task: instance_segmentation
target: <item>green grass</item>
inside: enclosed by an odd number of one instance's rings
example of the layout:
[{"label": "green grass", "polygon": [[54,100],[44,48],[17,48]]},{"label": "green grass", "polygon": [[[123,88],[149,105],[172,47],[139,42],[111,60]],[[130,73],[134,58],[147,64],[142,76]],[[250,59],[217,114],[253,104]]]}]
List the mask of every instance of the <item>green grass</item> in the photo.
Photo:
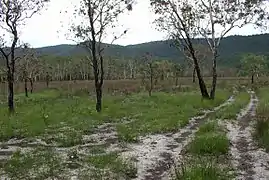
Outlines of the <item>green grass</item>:
[{"label": "green grass", "polygon": [[[211,120],[200,126],[199,130],[195,133],[195,137],[193,141],[186,147],[187,154],[185,155],[186,160],[184,160],[180,168],[176,170],[176,175],[175,180],[227,180],[231,178],[228,175],[228,168],[227,164],[223,161],[223,162],[219,161],[223,156],[227,156],[229,147],[229,141],[222,129],[219,126],[216,120]],[[190,156],[192,158],[186,158],[186,157]]]},{"label": "green grass", "polygon": [[198,135],[190,145],[189,150],[189,151],[194,154],[207,155],[205,154],[216,155],[225,154],[228,152],[229,142],[225,134],[215,133],[206,133],[202,135]]},{"label": "green grass", "polygon": [[81,156],[75,151],[70,151],[68,154],[69,159],[66,161],[53,151],[53,149],[43,148],[38,148],[30,152],[25,153],[19,152],[14,153],[11,158],[5,163],[3,167],[8,176],[12,179],[42,179],[53,178],[70,179],[69,175],[70,169],[78,169],[82,167],[86,168],[87,172],[79,172],[79,176],[85,177],[79,179],[95,179],[106,178],[112,176],[118,179],[123,178],[127,180],[136,177],[137,170],[134,164],[130,163],[119,158],[117,153],[104,154],[100,155],[93,154],[81,160]]},{"label": "green grass", "polygon": [[[55,144],[59,147],[72,147],[79,144],[83,144],[83,135],[91,134],[95,127],[106,122],[112,122],[116,124],[119,139],[126,142],[132,142],[137,141],[137,136],[153,133],[158,133],[171,131],[175,131],[186,124],[190,118],[198,114],[204,109],[210,109],[224,102],[230,94],[227,90],[218,90],[217,97],[214,101],[204,100],[202,102],[199,92],[170,93],[160,92],[155,92],[153,96],[149,97],[146,93],[142,93],[125,96],[116,96],[104,95],[103,108],[102,113],[95,113],[95,99],[84,94],[77,93],[73,95],[53,89],[31,95],[27,99],[22,94],[16,95],[16,114],[9,117],[7,113],[6,105],[1,105],[0,114],[0,141],[4,141],[14,137],[19,138],[41,138],[49,144]],[[89,154],[83,156],[74,151],[70,152],[70,157],[79,157],[69,161],[76,161],[67,165],[57,156],[56,152],[49,154],[51,152],[46,149],[40,150],[29,153],[19,153],[15,154],[5,167],[7,174],[15,179],[27,179],[34,168],[39,169],[47,164],[50,166],[39,174],[40,179],[44,179],[49,176],[56,176],[56,174],[64,174],[66,168],[78,168],[77,162],[85,165],[79,174],[79,179],[101,179],[107,176],[107,169],[115,175],[114,179],[124,178],[129,179],[136,176],[136,166],[120,159],[117,153],[105,154],[105,146],[89,147]],[[95,173],[89,167],[95,167]],[[130,120],[130,122],[121,123],[126,120]]]},{"label": "green grass", "polygon": [[106,168],[110,169],[110,171],[118,175],[121,175],[121,177],[125,177],[125,179],[135,178],[136,176],[137,170],[134,164],[125,161],[119,157],[117,153],[109,153],[111,154],[97,155],[91,155],[87,158],[87,162],[98,169],[106,169]]},{"label": "green grass", "polygon": [[212,133],[216,132],[220,129],[215,121],[209,121],[205,123],[206,124],[201,125],[199,129],[196,134],[198,135],[202,135],[208,133]]},{"label": "green grass", "polygon": [[229,93],[226,91],[218,91],[218,96],[214,101],[206,100],[202,101],[199,93],[192,92],[176,94],[160,93],[155,93],[155,95],[151,97],[147,97],[146,95],[137,95],[126,99],[130,104],[129,110],[133,108],[135,113],[136,111],[136,116],[133,121],[127,124],[120,124],[116,127],[119,134],[119,138],[124,141],[136,141],[138,135],[145,135],[149,133],[160,133],[172,131],[177,131],[181,127],[187,124],[190,117],[194,116],[200,113],[202,109],[211,109],[216,106],[224,102],[228,97]]},{"label": "green grass", "polygon": [[198,158],[194,160],[189,161],[192,162],[187,164],[182,164],[182,168],[181,169],[176,171],[176,175],[175,180],[229,180],[230,178],[227,173],[228,169],[226,168],[221,168],[219,164],[213,160],[208,158]]},{"label": "green grass", "polygon": [[[34,94],[27,98],[20,94],[16,98],[16,115],[8,117],[6,108],[0,108],[0,114],[1,118],[0,123],[0,140],[6,140],[15,137],[20,138],[27,137],[31,137],[49,134],[54,134],[62,146],[71,146],[80,142],[80,135],[90,131],[96,126],[105,122],[119,122],[124,118],[128,118],[133,120],[131,123],[118,125],[117,130],[121,139],[128,141],[135,141],[137,136],[152,133],[164,132],[176,130],[187,123],[190,117],[198,113],[203,109],[208,109],[218,105],[225,101],[229,95],[229,91],[217,91],[218,96],[214,101],[202,100],[198,92],[189,92],[173,94],[169,93],[154,93],[154,96],[148,98],[147,94],[136,94],[129,96],[105,96],[103,104],[103,113],[96,113],[95,108],[95,99],[84,96],[74,96],[55,90],[49,90]],[[63,134],[57,132],[57,129],[68,127],[74,128],[72,132]],[[72,136],[76,137],[75,142],[69,140]]]},{"label": "green grass", "polygon": [[4,169],[5,171],[11,179],[33,179],[33,175],[36,179],[41,179],[54,178],[58,177],[58,175],[62,173],[63,167],[61,164],[61,160],[52,150],[46,149],[38,148],[33,151],[31,151],[27,153],[22,153],[18,151],[12,155],[11,159],[7,161],[4,165]]},{"label": "green grass", "polygon": [[257,113],[257,117],[256,119],[257,121],[255,127],[255,131],[254,136],[257,140],[260,146],[266,149],[267,152],[269,152],[269,93],[268,95],[269,88],[263,88],[261,89],[260,89],[258,94],[259,98],[259,102],[256,113]]},{"label": "green grass", "polygon": [[235,120],[237,118],[237,114],[239,113],[241,109],[245,108],[248,103],[249,103],[250,99],[250,95],[246,92],[240,92],[238,93],[240,94],[236,95],[235,100],[230,106],[227,106],[221,109],[217,112],[215,113],[211,116],[212,118],[221,119],[228,119]]},{"label": "green grass", "polygon": [[216,156],[226,154],[228,153],[229,143],[229,142],[225,134],[218,126],[216,121],[210,121],[203,125],[202,125],[196,134],[194,140],[190,143],[188,147],[188,151],[193,154],[200,155],[212,155]]}]

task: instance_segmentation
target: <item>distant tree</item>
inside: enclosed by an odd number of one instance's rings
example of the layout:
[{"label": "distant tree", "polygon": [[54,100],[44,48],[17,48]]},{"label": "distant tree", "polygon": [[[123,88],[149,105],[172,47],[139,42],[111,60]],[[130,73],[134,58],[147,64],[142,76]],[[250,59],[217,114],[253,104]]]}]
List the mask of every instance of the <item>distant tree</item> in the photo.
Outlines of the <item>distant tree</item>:
[{"label": "distant tree", "polygon": [[266,67],[266,60],[265,56],[261,55],[249,54],[245,54],[247,55],[244,55],[240,62],[241,64],[240,73],[246,74],[250,76],[251,76],[251,83],[254,84],[254,76],[257,75],[257,76],[262,74]]},{"label": "distant tree", "polygon": [[23,46],[22,53],[22,57],[19,58],[18,61],[16,68],[17,72],[20,73],[24,81],[25,96],[28,97],[28,80],[30,83],[30,92],[33,93],[34,85],[34,81],[36,77],[42,70],[42,65],[40,61],[36,55],[34,50],[32,49],[31,49],[29,44],[24,44]]},{"label": "distant tree", "polygon": [[[74,23],[71,28],[71,31],[75,33],[75,37],[83,41],[80,45],[86,48],[86,49],[90,54],[90,59],[93,70],[95,84],[96,98],[96,111],[101,113],[102,105],[102,89],[104,78],[104,65],[103,52],[105,48],[102,42],[108,30],[111,30],[114,26],[114,24],[120,14],[121,14],[127,9],[132,11],[132,1],[114,0],[105,0],[101,1],[95,0],[81,0],[80,5],[75,12],[75,19]],[[115,36],[112,41],[112,43],[117,39],[128,32],[124,31],[120,36]],[[83,19],[81,23],[78,19]]]},{"label": "distant tree", "polygon": [[175,86],[178,86],[178,80],[181,75],[182,77],[183,71],[184,73],[184,68],[181,64],[177,63],[174,63],[172,67],[173,75],[174,73],[175,82]]},{"label": "distant tree", "polygon": [[152,91],[154,87],[154,81],[157,77],[157,73],[156,71],[158,66],[157,66],[156,62],[154,62],[151,54],[147,52],[144,58],[144,60],[141,68],[143,75],[142,81],[145,81],[142,83],[146,86],[146,90],[148,91],[149,96],[153,95],[152,94]]},{"label": "distant tree", "polygon": [[169,71],[170,72],[172,65],[168,60],[160,60],[162,61],[157,61],[156,63],[158,70],[158,71],[160,78],[161,81],[165,80],[168,76]]},{"label": "distant tree", "polygon": [[138,63],[137,59],[128,59],[127,61],[129,72],[129,78],[131,79],[135,79],[136,78],[136,74]]},{"label": "distant tree", "polygon": [[[151,0],[151,3],[158,17],[155,21],[162,31],[167,31],[170,36],[176,41],[175,45],[182,51],[188,51],[194,63],[195,69],[199,83],[201,93],[204,98],[208,98],[215,99],[215,94],[217,78],[217,60],[220,43],[224,36],[233,29],[237,27],[242,27],[247,24],[254,23],[258,25],[262,25],[262,20],[267,17],[266,12],[263,8],[264,1],[260,0],[254,1],[244,0],[240,1],[234,0],[225,0],[221,1],[209,0],[194,0],[190,1],[182,0],[178,1],[172,0]],[[203,36],[206,40],[212,54],[212,73],[213,79],[210,93],[209,95],[202,76],[201,71],[193,42],[195,37]]]},{"label": "distant tree", "polygon": [[[4,32],[0,36],[2,36],[1,41],[0,47],[0,51],[6,62],[7,75],[8,87],[9,92],[8,95],[8,102],[9,112],[12,113],[15,111],[14,104],[14,82],[15,64],[16,58],[15,51],[18,44],[19,36],[18,32],[21,25],[25,23],[27,19],[31,18],[32,16],[40,11],[49,0],[0,0],[0,26],[1,32]],[[7,45],[4,41],[8,39],[8,36],[11,36],[11,40]],[[10,48],[8,46],[11,44]],[[3,38],[6,37],[6,39]]]}]

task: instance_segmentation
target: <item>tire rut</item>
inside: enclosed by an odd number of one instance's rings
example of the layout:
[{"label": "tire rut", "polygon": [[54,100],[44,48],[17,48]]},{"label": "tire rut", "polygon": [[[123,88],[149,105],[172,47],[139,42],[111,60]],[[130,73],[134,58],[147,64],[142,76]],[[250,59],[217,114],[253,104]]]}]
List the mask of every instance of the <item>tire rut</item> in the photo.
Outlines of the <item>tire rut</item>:
[{"label": "tire rut", "polygon": [[250,94],[251,98],[249,103],[245,109],[241,110],[240,115],[239,113],[236,123],[226,122],[226,126],[228,130],[228,137],[231,143],[230,149],[231,159],[233,164],[236,172],[236,178],[234,179],[241,180],[264,180],[269,179],[269,172],[268,168],[269,156],[263,149],[257,147],[257,145],[254,141],[252,136],[253,130],[253,126],[257,104],[258,100],[255,92],[251,91]]},{"label": "tire rut", "polygon": [[191,118],[188,124],[176,133],[171,133],[151,135],[139,138],[141,143],[137,144],[129,144],[129,151],[121,153],[123,157],[133,159],[131,158],[135,158],[137,162],[137,167],[138,171],[136,180],[167,180],[171,174],[172,166],[180,160],[182,151],[186,145],[190,143],[193,138],[195,133],[198,129],[200,125],[204,123],[206,119],[209,114],[214,112],[227,105],[235,99],[231,96],[226,102],[213,109],[209,111],[205,111],[203,115]]}]

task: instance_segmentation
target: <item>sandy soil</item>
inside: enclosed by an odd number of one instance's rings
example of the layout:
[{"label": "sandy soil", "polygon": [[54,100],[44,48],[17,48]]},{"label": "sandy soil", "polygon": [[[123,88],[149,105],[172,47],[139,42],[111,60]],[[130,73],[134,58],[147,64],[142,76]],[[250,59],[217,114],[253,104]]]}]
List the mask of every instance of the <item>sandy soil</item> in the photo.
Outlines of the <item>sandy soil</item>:
[{"label": "sandy soil", "polygon": [[236,172],[236,179],[241,180],[269,180],[269,156],[264,149],[258,148],[257,144],[254,141],[252,136],[254,123],[253,119],[255,118],[255,112],[258,100],[257,97],[253,91],[250,91],[251,99],[249,103],[245,109],[242,109],[237,118],[237,121],[233,122],[229,121],[226,122],[226,126],[228,131],[228,137],[230,140],[231,144],[230,148],[230,152],[232,160],[231,160]]},{"label": "sandy soil", "polygon": [[190,143],[199,127],[204,121],[209,114],[214,112],[227,105],[234,100],[233,95],[224,103],[210,111],[205,111],[203,115],[191,118],[187,126],[186,126],[181,129],[176,133],[159,134],[155,135],[149,135],[145,137],[140,137],[140,144],[128,144],[129,151],[124,152],[122,153],[123,157],[131,159],[136,159],[137,163],[138,173],[136,180],[160,180],[162,179],[167,180],[171,174],[171,169],[177,162],[181,157],[181,153],[185,146]]}]

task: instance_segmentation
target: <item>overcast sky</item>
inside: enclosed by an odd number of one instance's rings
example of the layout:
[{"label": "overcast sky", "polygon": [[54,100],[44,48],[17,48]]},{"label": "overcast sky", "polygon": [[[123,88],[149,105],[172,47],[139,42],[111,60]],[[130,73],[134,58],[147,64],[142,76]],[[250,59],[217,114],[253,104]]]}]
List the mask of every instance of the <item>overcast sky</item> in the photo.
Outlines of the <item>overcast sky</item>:
[{"label": "overcast sky", "polygon": [[[68,26],[68,22],[70,22],[70,18],[72,13],[70,2],[71,0],[51,0],[47,10],[41,12],[41,15],[36,15],[29,20],[26,25],[21,32],[21,41],[29,43],[34,47],[39,47],[55,45],[62,44],[73,44],[72,40],[68,40],[64,34],[64,33]],[[129,29],[128,33],[123,37],[115,42],[115,44],[125,45],[134,44],[152,41],[157,40],[161,40],[165,38],[165,34],[157,31],[152,23],[154,17],[153,13],[149,9],[149,0],[140,0],[138,4],[135,5],[133,11],[128,15],[121,17],[120,22],[124,27]],[[255,34],[260,33],[260,31],[253,28],[253,27],[249,26],[239,30],[237,29],[233,30],[230,34],[244,35]],[[70,16],[61,14],[60,13],[61,10],[69,10]],[[109,38],[105,40],[108,42],[111,40]],[[64,28],[60,27],[65,24]],[[63,21],[65,23],[60,23]],[[62,3],[65,2],[66,4]]]}]

